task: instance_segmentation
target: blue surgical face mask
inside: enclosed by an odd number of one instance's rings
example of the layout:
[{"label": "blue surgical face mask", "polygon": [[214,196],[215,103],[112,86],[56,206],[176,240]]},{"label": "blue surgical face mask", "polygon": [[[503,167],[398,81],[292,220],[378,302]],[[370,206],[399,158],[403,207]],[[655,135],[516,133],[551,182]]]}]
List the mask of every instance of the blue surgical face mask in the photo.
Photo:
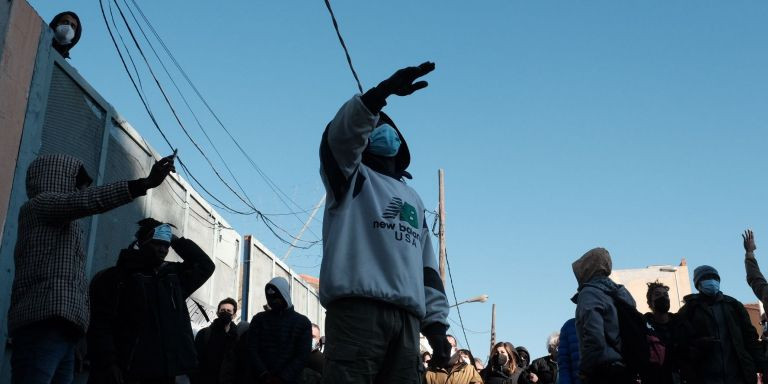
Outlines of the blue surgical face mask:
[{"label": "blue surgical face mask", "polygon": [[387,157],[392,157],[396,155],[400,147],[401,143],[400,138],[396,130],[390,124],[384,124],[374,129],[369,138],[369,142],[367,150],[372,154]]},{"label": "blue surgical face mask", "polygon": [[153,233],[152,240],[157,240],[166,242],[170,243],[172,239],[172,232],[170,224],[163,224],[155,227]]},{"label": "blue surgical face mask", "polygon": [[703,294],[709,296],[713,296],[717,294],[720,290],[720,282],[715,279],[707,279],[709,280],[704,280],[699,283],[699,291]]}]

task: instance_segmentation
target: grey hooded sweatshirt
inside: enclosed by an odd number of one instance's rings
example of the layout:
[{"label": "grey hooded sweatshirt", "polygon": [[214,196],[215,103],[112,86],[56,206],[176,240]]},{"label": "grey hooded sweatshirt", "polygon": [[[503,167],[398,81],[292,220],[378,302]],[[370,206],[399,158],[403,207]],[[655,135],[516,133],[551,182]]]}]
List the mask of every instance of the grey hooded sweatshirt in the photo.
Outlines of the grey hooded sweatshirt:
[{"label": "grey hooded sweatshirt", "polygon": [[[376,171],[362,162],[363,154],[368,144],[368,138],[383,115],[371,113],[357,94],[342,106],[323,134],[320,150],[322,179],[326,188],[327,196],[323,225],[323,258],[320,273],[320,301],[326,307],[335,300],[349,297],[366,298],[392,304],[408,311],[420,320],[422,329],[437,326],[447,328],[448,302],[438,272],[438,268],[424,214],[424,205],[418,194],[403,181]],[[408,156],[397,163],[402,169],[410,161]],[[402,144],[397,156],[407,152]]]},{"label": "grey hooded sweatshirt", "polygon": [[637,306],[630,293],[621,285],[617,284],[608,278],[612,268],[611,260],[608,251],[602,248],[596,248],[589,251],[572,265],[574,273],[579,284],[579,290],[574,299],[577,305],[576,312],[576,325],[580,355],[580,371],[588,375],[594,372],[600,367],[622,360],[621,352],[621,342],[617,312],[613,302],[613,296],[633,306]]}]

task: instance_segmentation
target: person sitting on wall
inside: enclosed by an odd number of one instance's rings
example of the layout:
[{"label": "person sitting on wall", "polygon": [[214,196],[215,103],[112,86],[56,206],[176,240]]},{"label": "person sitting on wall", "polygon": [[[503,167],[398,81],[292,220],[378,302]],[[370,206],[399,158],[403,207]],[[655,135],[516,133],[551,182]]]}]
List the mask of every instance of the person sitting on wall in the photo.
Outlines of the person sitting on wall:
[{"label": "person sitting on wall", "polygon": [[[93,367],[89,380],[90,384],[111,383],[174,383],[175,377],[193,372],[198,366],[190,318],[185,300],[206,282],[214,272],[215,266],[209,257],[196,243],[189,239],[176,237],[172,232],[172,225],[148,217],[138,222],[139,228],[135,235],[136,240],[128,248],[121,251],[117,264],[98,273],[91,282],[91,312],[92,322],[87,334],[89,356]],[[165,262],[170,247],[184,262]]]},{"label": "person sitting on wall", "polygon": [[69,51],[76,45],[80,38],[82,33],[82,26],[79,17],[73,12],[67,11],[58,14],[53,18],[49,24],[49,26],[54,32],[54,38],[52,44],[53,48],[65,58],[70,59]]},{"label": "person sitting on wall", "polygon": [[98,187],[89,187],[92,181],[81,160],[65,154],[45,154],[32,161],[26,173],[26,187],[29,200],[21,206],[18,216],[18,228],[14,253],[15,268],[8,319],[8,331],[13,340],[11,363],[12,383],[34,384],[39,383],[71,383],[74,375],[75,347],[86,331],[89,321],[85,242],[79,219],[105,212],[128,203],[161,184],[170,172],[174,171],[173,156],[164,158],[154,164],[148,177],[130,181],[119,181]]}]

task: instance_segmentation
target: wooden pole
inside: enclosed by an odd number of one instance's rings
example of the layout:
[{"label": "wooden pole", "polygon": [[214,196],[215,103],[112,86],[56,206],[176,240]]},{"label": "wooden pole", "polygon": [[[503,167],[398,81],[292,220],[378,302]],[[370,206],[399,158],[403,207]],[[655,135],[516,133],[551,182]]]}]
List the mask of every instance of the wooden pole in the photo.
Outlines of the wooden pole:
[{"label": "wooden pole", "polygon": [[445,202],[444,179],[444,173],[443,169],[438,169],[439,183],[439,207],[438,211],[439,219],[439,231],[438,235],[439,241],[439,273],[443,283],[444,288],[446,284],[446,255],[445,232]]},{"label": "wooden pole", "polygon": [[494,303],[492,306],[492,315],[491,330],[490,351],[490,355],[493,355],[493,348],[496,343],[496,332],[495,328],[496,320],[496,306]]},{"label": "wooden pole", "polygon": [[286,253],[281,260],[285,262],[295,247],[295,246],[300,240],[302,236],[311,223],[316,214],[321,206],[322,206],[326,199],[326,194],[323,194],[322,198],[318,202],[313,209],[307,221],[303,225],[297,236],[295,237]]}]

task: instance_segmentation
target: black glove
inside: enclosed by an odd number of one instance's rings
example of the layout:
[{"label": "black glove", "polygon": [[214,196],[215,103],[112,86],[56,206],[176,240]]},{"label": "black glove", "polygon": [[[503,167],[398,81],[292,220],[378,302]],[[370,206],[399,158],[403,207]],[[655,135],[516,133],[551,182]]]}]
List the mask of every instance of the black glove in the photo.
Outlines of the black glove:
[{"label": "black glove", "polygon": [[371,89],[363,95],[362,99],[367,108],[374,114],[378,114],[386,104],[386,98],[394,94],[400,96],[407,96],[418,90],[428,86],[427,81],[419,81],[414,83],[415,80],[427,74],[435,69],[435,64],[431,62],[425,62],[416,67],[408,67],[400,69],[387,79],[383,81],[377,86]]},{"label": "black glove", "polygon": [[439,323],[436,323],[424,328],[423,332],[428,341],[430,346],[433,350],[432,357],[428,363],[429,367],[436,368],[442,368],[447,367],[451,356],[451,346],[446,336],[447,326]]},{"label": "black glove", "polygon": [[129,181],[128,185],[131,196],[134,198],[145,195],[148,189],[154,188],[158,186],[163,182],[170,172],[175,172],[174,159],[175,161],[175,154],[163,158],[156,162],[152,167],[149,175],[145,178]]}]

